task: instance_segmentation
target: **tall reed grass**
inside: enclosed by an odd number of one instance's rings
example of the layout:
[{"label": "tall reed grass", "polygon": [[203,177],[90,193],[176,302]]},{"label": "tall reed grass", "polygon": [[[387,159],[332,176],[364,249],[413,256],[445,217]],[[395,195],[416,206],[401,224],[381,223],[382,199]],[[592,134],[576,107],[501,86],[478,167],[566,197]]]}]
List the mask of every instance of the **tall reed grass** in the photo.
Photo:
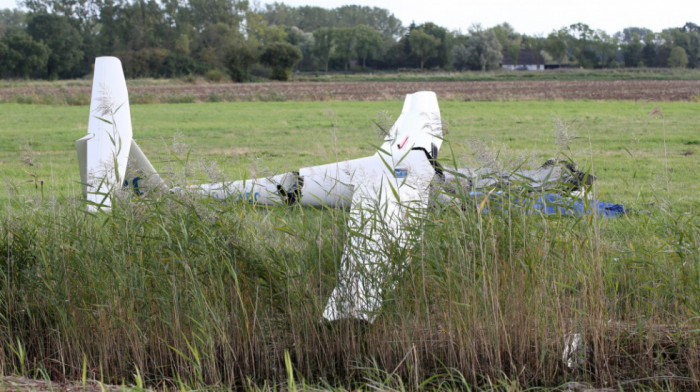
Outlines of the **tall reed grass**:
[{"label": "tall reed grass", "polygon": [[[14,198],[3,207],[0,222],[0,373],[59,379],[93,379],[111,383],[133,383],[162,388],[301,388],[308,384],[319,387],[396,389],[557,387],[573,380],[601,387],[689,390],[700,388],[700,227],[696,215],[663,210],[609,220],[594,216],[573,217],[534,215],[508,201],[524,197],[518,192],[474,203],[468,194],[454,194],[454,203],[437,204],[415,228],[424,234],[410,250],[391,245],[384,251],[397,266],[410,253],[411,263],[387,278],[383,310],[373,324],[349,320],[326,322],[320,316],[336,281],[346,236],[347,211],[293,207],[255,207],[245,203],[222,202],[179,195],[154,193],[141,197],[117,196],[111,214],[89,214],[81,201],[71,198],[29,202]],[[562,357],[567,335],[580,333],[585,343],[576,366],[569,369]]]}]

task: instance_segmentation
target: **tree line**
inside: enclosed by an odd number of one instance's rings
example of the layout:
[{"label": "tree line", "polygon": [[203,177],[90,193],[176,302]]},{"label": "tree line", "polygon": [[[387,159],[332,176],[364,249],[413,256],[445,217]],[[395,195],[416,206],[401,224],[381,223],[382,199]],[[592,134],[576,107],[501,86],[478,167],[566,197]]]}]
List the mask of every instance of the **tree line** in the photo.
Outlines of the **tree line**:
[{"label": "tree line", "polygon": [[462,70],[492,70],[500,67],[505,57],[516,64],[523,53],[536,53],[537,61],[551,65],[591,68],[640,67],[680,67],[697,68],[700,64],[700,26],[691,23],[657,32],[645,28],[631,27],[612,35],[582,23],[560,28],[546,36],[530,36],[518,33],[507,22],[487,29],[474,25],[465,33],[451,31],[434,23],[412,24],[406,27],[387,9],[352,5],[331,9],[308,6],[296,7],[275,3],[256,10],[245,0],[24,0],[18,10],[0,10],[0,78],[78,78],[90,74],[95,56],[112,55],[121,58],[127,77],[179,77],[187,75],[203,75],[213,80],[220,80],[227,74],[233,81],[245,81],[257,78],[288,79],[293,70],[308,72],[419,69]]}]

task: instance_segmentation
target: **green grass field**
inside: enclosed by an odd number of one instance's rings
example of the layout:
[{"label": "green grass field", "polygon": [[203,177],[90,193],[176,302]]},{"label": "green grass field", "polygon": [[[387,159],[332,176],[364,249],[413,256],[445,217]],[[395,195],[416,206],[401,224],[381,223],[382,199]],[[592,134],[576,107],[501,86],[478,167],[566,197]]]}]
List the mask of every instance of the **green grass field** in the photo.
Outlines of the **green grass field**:
[{"label": "green grass field", "polygon": [[[82,205],[74,141],[86,133],[88,107],[0,104],[0,176],[3,188],[0,198],[0,373],[56,380],[87,380],[167,389],[340,390],[526,389],[539,387],[566,390],[565,383],[630,390],[696,390],[700,384],[700,194],[698,171],[700,167],[700,106],[696,103],[582,102],[441,102],[441,111],[449,134],[440,154],[446,163],[478,168],[491,161],[502,167],[537,166],[550,157],[565,153],[598,177],[594,190],[598,199],[620,203],[640,212],[616,219],[545,217],[507,208],[489,213],[448,205],[432,209],[421,223],[422,238],[408,249],[391,245],[384,251],[393,264],[412,256],[398,275],[390,275],[384,306],[375,323],[323,323],[320,316],[335,281],[347,237],[345,211],[293,207],[254,208],[246,203],[218,202],[167,194],[118,199],[111,214],[88,215]],[[381,140],[373,127],[390,125],[402,107],[397,102],[280,102],[131,105],[135,139],[160,172],[173,184],[270,174],[372,154]],[[565,335],[580,332],[586,344],[577,367],[569,369],[562,360]]]},{"label": "green grass field", "polygon": [[[700,183],[696,180],[700,165],[700,109],[697,103],[580,102],[448,102],[441,102],[442,114],[449,132],[447,138],[453,154],[445,147],[441,157],[467,167],[482,167],[485,163],[477,158],[487,152],[500,157],[500,164],[535,166],[563,151],[598,177],[598,198],[638,207],[653,202],[654,197],[667,195],[685,209],[696,208],[700,197]],[[160,105],[132,105],[132,113],[135,138],[160,172],[179,171],[174,159],[188,157],[194,166],[211,167],[213,162],[225,178],[272,174],[318,164],[370,155],[380,143],[375,123],[388,127],[401,109],[401,102],[257,102]],[[0,133],[4,137],[0,149],[0,167],[5,186],[30,198],[32,185],[23,182],[35,179],[44,180],[45,196],[75,196],[79,179],[73,141],[85,135],[88,111],[85,107],[4,104],[0,106]],[[565,145],[560,141],[565,133],[572,139]],[[4,191],[0,200],[6,200],[10,195]]]}]

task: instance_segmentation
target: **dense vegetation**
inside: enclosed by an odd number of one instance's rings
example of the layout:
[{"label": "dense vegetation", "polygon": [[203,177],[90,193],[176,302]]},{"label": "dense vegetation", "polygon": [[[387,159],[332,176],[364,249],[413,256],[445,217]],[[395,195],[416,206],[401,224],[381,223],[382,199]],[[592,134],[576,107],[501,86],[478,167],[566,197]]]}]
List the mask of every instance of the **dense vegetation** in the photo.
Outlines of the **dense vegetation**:
[{"label": "dense vegetation", "polygon": [[375,7],[345,6],[330,10],[312,6],[292,7],[277,2],[255,10],[244,0],[178,1],[77,0],[68,2],[59,0],[25,0],[20,10],[0,10],[0,78],[76,78],[89,74],[95,56],[114,55],[122,59],[127,77],[170,77],[195,74],[217,81],[228,75],[233,81],[245,81],[255,77],[288,78],[292,69],[308,72],[362,70],[433,69],[448,70],[488,70],[498,68],[504,62],[515,65],[529,63],[590,68],[648,67],[697,68],[700,64],[700,27],[693,23],[656,32],[640,27],[631,27],[611,35],[580,22],[554,31],[546,37],[534,37],[518,33],[506,23],[486,29],[473,25],[467,34],[450,31],[433,23],[405,26],[388,10]]},{"label": "dense vegetation", "polygon": [[[388,281],[393,282],[376,323],[324,323],[319,316],[333,287],[346,239],[346,211],[303,208],[257,208],[241,203],[218,202],[164,194],[121,198],[111,214],[88,215],[82,202],[72,141],[84,134],[87,107],[4,104],[0,158],[4,190],[0,203],[0,373],[52,379],[86,379],[188,390],[252,386],[294,390],[304,387],[387,390],[484,387],[508,390],[579,382],[563,389],[597,387],[697,390],[699,383],[700,247],[699,196],[696,172],[698,114],[695,103],[590,102],[477,102],[445,101],[440,104],[451,141],[441,151],[445,165],[516,167],[537,165],[549,156],[567,154],[600,178],[592,191],[604,200],[621,202],[637,212],[618,219],[551,217],[524,214],[522,209],[472,205],[464,195],[435,209],[420,223],[424,238],[410,250],[413,261]],[[362,156],[373,152],[371,124],[386,125],[402,106],[397,102],[294,102],[133,105],[132,110],[138,141],[170,183],[178,184],[292,170],[301,166]],[[562,358],[566,335],[581,332],[586,346],[570,369]],[[398,261],[407,251],[394,245],[384,250]]]}]

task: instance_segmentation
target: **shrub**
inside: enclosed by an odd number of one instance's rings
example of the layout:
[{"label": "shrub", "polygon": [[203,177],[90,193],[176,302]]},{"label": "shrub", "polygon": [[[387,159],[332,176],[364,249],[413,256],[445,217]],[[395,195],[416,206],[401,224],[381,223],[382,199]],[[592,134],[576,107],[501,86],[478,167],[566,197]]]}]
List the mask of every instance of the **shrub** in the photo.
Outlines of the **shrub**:
[{"label": "shrub", "polygon": [[28,78],[33,75],[36,75],[46,68],[50,50],[44,43],[35,41],[29,35],[22,33],[17,34],[7,34],[0,39],[0,77],[15,77]]},{"label": "shrub", "polygon": [[159,71],[157,76],[171,78],[191,74],[196,74],[200,75],[205,73],[207,69],[207,65],[196,60],[188,56],[181,55],[181,54],[172,53],[165,58],[163,65]]},{"label": "shrub", "polygon": [[229,75],[233,81],[242,82],[250,80],[250,69],[257,59],[254,50],[247,43],[243,42],[232,47],[225,56],[225,62]]},{"label": "shrub", "polygon": [[215,69],[208,71],[205,75],[205,79],[210,82],[216,82],[216,83],[220,82],[224,79],[225,75],[221,71],[217,69]]},{"label": "shrub", "polygon": [[272,79],[285,81],[289,79],[293,67],[302,57],[301,51],[297,47],[285,42],[275,42],[267,47],[261,56],[260,61],[265,65],[269,66],[272,70]]}]

